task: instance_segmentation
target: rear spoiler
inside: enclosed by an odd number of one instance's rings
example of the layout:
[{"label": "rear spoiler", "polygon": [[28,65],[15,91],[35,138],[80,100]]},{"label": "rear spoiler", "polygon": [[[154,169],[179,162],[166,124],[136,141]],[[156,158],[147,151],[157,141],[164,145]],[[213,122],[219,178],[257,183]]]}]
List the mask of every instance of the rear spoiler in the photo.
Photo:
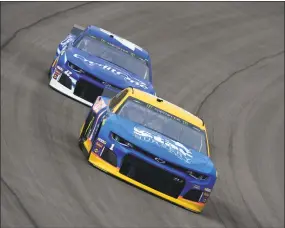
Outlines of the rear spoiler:
[{"label": "rear spoiler", "polygon": [[70,34],[77,36],[79,36],[85,29],[85,27],[75,24],[74,24],[71,30]]}]

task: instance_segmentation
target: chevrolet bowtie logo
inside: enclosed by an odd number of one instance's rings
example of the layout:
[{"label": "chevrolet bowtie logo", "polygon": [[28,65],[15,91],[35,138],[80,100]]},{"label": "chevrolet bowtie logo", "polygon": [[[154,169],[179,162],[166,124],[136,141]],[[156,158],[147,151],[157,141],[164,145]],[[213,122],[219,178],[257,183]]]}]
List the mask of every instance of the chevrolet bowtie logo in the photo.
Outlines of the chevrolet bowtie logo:
[{"label": "chevrolet bowtie logo", "polygon": [[166,162],[160,158],[156,157],[155,159],[158,163],[165,164]]}]

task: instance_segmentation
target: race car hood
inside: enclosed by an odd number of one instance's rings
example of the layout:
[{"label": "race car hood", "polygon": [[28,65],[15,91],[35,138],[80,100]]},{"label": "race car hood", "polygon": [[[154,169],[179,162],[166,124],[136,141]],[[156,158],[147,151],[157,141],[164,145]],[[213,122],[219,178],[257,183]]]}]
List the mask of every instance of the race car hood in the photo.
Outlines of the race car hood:
[{"label": "race car hood", "polygon": [[206,174],[215,176],[216,170],[210,158],[203,154],[185,146],[184,145],[161,134],[143,126],[123,118],[117,115],[113,114],[107,119],[103,127],[106,128],[143,150],[148,152],[164,160],[175,164],[184,168],[189,169]]},{"label": "race car hood", "polygon": [[86,72],[92,75],[96,75],[96,77],[106,82],[107,83],[112,84],[123,89],[130,86],[140,89],[147,92],[154,93],[154,90],[152,85],[149,81],[145,80],[138,76],[112,63],[98,57],[89,54],[85,52],[73,47],[69,47],[66,51],[66,56],[67,60],[81,68]]}]

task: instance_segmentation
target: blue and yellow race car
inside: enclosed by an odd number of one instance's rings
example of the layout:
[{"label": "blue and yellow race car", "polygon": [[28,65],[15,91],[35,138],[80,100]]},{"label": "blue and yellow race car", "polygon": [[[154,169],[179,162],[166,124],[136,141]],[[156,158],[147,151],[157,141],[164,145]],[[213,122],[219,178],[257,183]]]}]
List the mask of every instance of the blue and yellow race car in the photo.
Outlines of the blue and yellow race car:
[{"label": "blue and yellow race car", "polygon": [[205,124],[201,119],[175,105],[153,95],[134,88],[126,88],[114,96],[109,90],[99,96],[89,112],[80,132],[79,145],[91,164],[102,170],[149,192],[190,210],[198,213],[202,212],[216,181],[217,173],[214,165],[210,158],[210,154]]},{"label": "blue and yellow race car", "polygon": [[52,64],[49,71],[49,85],[54,89],[78,101],[87,105],[92,106],[97,97],[100,96],[105,88],[115,91],[120,91],[127,87],[131,86],[155,95],[155,91],[152,84],[152,73],[151,60],[148,52],[142,48],[127,40],[101,28],[90,25],[85,28],[77,25],[74,25],[67,37],[59,44]]}]

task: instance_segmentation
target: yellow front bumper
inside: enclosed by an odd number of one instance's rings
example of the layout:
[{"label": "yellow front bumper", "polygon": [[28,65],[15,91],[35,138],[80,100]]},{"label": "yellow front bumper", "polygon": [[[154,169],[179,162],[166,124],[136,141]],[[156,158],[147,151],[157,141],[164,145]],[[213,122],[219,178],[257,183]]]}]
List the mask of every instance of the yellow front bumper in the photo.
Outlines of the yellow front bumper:
[{"label": "yellow front bumper", "polygon": [[124,175],[119,172],[119,168],[113,166],[106,162],[93,152],[92,151],[89,158],[89,162],[96,167],[104,171],[121,179],[134,185],[138,187],[154,194],[173,203],[174,203],[187,209],[193,211],[197,213],[201,213],[205,205],[204,203],[199,203],[187,200],[180,196],[178,198],[174,198],[167,195],[149,187],[138,182]]}]

